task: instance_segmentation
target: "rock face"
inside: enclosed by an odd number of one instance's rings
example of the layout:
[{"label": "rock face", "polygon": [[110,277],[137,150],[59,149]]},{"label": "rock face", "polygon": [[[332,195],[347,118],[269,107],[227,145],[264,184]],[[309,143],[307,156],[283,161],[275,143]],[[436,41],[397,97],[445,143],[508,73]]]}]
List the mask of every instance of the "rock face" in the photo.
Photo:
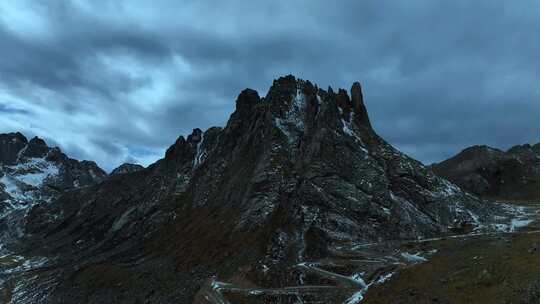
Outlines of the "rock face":
[{"label": "rock face", "polygon": [[507,152],[485,146],[474,146],[466,149],[455,156],[438,164],[433,165],[433,170],[438,174],[445,177],[470,192],[481,196],[509,200],[540,200],[540,144],[533,145],[526,144],[512,147]]},{"label": "rock face", "polygon": [[[96,185],[66,192],[54,202],[54,208],[33,208],[28,216],[21,247],[12,249],[24,252],[25,265],[38,265],[40,272],[21,272],[4,277],[4,288],[9,289],[12,303],[31,303],[31,299],[45,299],[51,303],[229,303],[205,290],[207,280],[212,277],[219,280],[266,287],[301,286],[308,283],[309,276],[296,270],[295,265],[332,257],[347,257],[353,249],[364,244],[391,240],[414,239],[445,234],[465,223],[477,224],[489,215],[489,210],[475,197],[465,193],[418,162],[401,153],[380,138],[371,127],[359,83],[353,85],[350,96],[345,90],[325,91],[309,82],[287,76],[275,80],[266,97],[261,98],[256,91],[245,89],[237,98],[235,111],[224,128],[196,129],[186,138],[181,136],[167,151],[165,157],[147,168],[116,176]],[[255,300],[276,303],[292,303],[298,301],[287,295]],[[5,159],[13,160],[12,151],[6,148]],[[319,303],[306,297],[303,303]]]},{"label": "rock face", "polygon": [[93,162],[87,161],[80,162],[69,158],[57,148],[49,148],[42,139],[35,137],[29,141],[20,133],[0,134],[0,250],[13,241],[13,237],[24,233],[23,221],[27,213],[31,208],[40,204],[47,204],[65,191],[79,187],[92,185],[101,182],[107,177],[106,173]]}]

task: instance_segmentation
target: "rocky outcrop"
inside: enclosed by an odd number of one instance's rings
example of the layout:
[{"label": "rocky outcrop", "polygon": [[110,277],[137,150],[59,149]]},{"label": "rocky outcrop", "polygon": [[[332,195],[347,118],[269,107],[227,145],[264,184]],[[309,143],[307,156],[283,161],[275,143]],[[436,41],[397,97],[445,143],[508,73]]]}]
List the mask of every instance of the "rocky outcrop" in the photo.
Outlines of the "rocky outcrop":
[{"label": "rocky outcrop", "polygon": [[486,146],[475,146],[465,149],[454,157],[432,166],[436,173],[450,180],[470,192],[481,196],[505,200],[540,200],[540,144],[533,145],[526,144],[512,147],[508,151],[504,151]]},{"label": "rocky outcrop", "polygon": [[[203,303],[211,297],[204,287],[209,278],[267,287],[300,286],[315,282],[324,284],[296,268],[310,261],[351,256],[355,249],[374,242],[423,238],[447,234],[466,225],[478,225],[489,218],[491,211],[482,202],[395,149],[378,136],[371,126],[359,83],[353,84],[350,95],[344,90],[322,90],[310,82],[287,76],[275,80],[267,95],[261,98],[255,90],[246,89],[237,98],[235,111],[224,128],[196,129],[186,138],[182,136],[167,150],[165,157],[147,168],[128,174],[122,174],[96,185],[66,192],[49,207],[32,208],[21,248],[30,264],[39,262],[41,271],[37,274],[25,272],[10,276],[5,286],[14,286],[13,303],[24,303],[24,299],[40,298],[59,303],[133,303],[191,303],[198,291],[197,303]],[[273,303],[289,303],[294,300],[287,295],[267,300]]]}]

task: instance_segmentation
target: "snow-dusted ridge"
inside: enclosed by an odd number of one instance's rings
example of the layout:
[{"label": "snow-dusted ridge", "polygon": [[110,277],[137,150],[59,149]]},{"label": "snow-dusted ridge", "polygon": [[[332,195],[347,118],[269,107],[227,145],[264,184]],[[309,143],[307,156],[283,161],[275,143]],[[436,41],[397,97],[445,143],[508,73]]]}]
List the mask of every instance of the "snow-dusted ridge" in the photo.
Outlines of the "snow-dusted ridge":
[{"label": "snow-dusted ridge", "polygon": [[4,191],[10,196],[10,200],[15,203],[28,202],[41,198],[39,191],[44,184],[46,180],[52,179],[58,176],[60,169],[60,165],[56,163],[46,160],[46,156],[39,158],[28,158],[15,165],[9,166],[4,166],[1,170],[2,177],[0,178],[0,182],[3,186]]},{"label": "snow-dusted ridge", "polygon": [[[4,229],[0,229],[0,253],[7,253],[8,244],[25,235],[25,219],[32,208],[40,204],[50,204],[64,190],[95,184],[105,179],[108,175],[93,162],[70,159],[57,148],[48,147],[44,141],[36,137],[28,141],[21,133],[11,133],[7,134],[0,134],[0,219],[4,224]],[[55,217],[55,213],[50,216]]]}]

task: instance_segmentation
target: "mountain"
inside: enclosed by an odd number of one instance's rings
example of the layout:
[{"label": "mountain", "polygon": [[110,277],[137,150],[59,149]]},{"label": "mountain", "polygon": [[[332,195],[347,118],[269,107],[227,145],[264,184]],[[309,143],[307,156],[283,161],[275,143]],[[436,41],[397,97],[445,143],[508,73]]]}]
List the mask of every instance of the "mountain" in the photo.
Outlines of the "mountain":
[{"label": "mountain", "polygon": [[20,133],[0,134],[0,253],[11,242],[15,240],[14,236],[22,234],[22,222],[30,209],[40,204],[48,204],[62,193],[75,188],[93,185],[106,179],[108,175],[93,162],[89,161],[79,161],[69,158],[57,148],[50,148],[42,139],[35,137],[28,141],[26,137]]},{"label": "mountain", "polygon": [[433,165],[433,170],[438,174],[445,177],[470,192],[481,196],[507,200],[540,200],[540,143],[533,146],[528,144],[515,146],[506,151],[484,146],[474,146],[466,149],[455,156],[438,164]]},{"label": "mountain", "polygon": [[126,174],[117,174],[100,183],[64,192],[50,204],[40,204],[29,210],[19,244],[10,248],[11,254],[0,259],[6,270],[0,276],[6,303],[33,303],[39,299],[47,303],[295,303],[357,303],[367,286],[383,281],[387,271],[397,266],[400,258],[415,262],[415,255],[401,254],[396,245],[403,240],[414,240],[446,235],[466,229],[481,229],[497,212],[496,208],[467,193],[394,148],[377,135],[370,122],[359,83],[354,83],[349,93],[344,90],[322,90],[308,81],[286,76],[275,80],[264,99],[251,89],[242,90],[236,101],[236,108],[224,128],[214,127],[204,131],[196,129],[187,137],[180,136],[166,152],[164,158],[149,166]]},{"label": "mountain", "polygon": [[50,148],[42,139],[35,137],[29,141],[20,133],[0,134],[0,166],[2,199],[14,202],[22,202],[40,200],[46,200],[65,190],[78,187],[91,185],[104,180],[108,175],[92,161],[79,161],[69,158],[58,148]]},{"label": "mountain", "polygon": [[110,174],[111,176],[123,174],[132,173],[144,169],[144,167],[137,164],[125,163],[112,170]]}]

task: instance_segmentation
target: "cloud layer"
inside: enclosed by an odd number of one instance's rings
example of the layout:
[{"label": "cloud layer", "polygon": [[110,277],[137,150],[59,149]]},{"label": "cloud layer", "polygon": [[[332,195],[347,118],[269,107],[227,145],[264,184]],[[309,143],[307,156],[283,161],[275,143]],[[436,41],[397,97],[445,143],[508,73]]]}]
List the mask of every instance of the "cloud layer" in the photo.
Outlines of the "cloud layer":
[{"label": "cloud layer", "polygon": [[356,80],[362,81],[368,109],[377,131],[391,143],[426,163],[441,160],[472,144],[488,144],[502,149],[517,144],[540,141],[540,87],[540,39],[535,31],[540,25],[540,3],[536,1],[352,1],[340,1],[332,5],[324,1],[200,1],[185,5],[177,1],[20,1],[0,2],[0,132],[21,131],[29,136],[37,135],[60,147],[76,158],[97,160],[98,164],[109,170],[125,161],[147,164],[156,160],[179,135],[188,133],[195,127],[206,128],[212,125],[223,125],[233,109],[236,95],[245,87],[256,88],[263,96],[274,78],[291,73],[320,85],[347,88]]}]

